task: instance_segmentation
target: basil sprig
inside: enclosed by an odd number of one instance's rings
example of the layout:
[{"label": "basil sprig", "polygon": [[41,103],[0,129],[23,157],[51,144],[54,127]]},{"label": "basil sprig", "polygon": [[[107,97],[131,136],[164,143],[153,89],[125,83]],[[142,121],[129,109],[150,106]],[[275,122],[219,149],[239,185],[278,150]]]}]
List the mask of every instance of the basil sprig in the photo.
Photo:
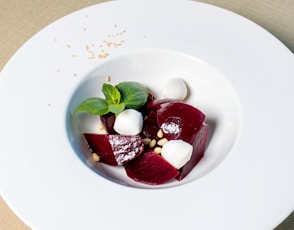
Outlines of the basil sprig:
[{"label": "basil sprig", "polygon": [[127,106],[126,107],[133,109],[138,109],[144,105],[147,101],[148,95],[148,90],[144,85],[134,82],[120,82],[116,87],[119,91],[121,94],[121,103],[123,103]]},{"label": "basil sprig", "polygon": [[113,113],[117,115],[125,109],[125,108],[138,109],[144,105],[147,101],[148,95],[148,89],[143,85],[139,83],[135,82],[122,82],[115,86],[110,84],[104,83],[102,87],[102,91],[105,97],[105,99],[99,97],[89,98],[81,102],[75,109],[74,113],[81,112],[85,112],[94,115],[104,115],[109,113],[109,112]]}]

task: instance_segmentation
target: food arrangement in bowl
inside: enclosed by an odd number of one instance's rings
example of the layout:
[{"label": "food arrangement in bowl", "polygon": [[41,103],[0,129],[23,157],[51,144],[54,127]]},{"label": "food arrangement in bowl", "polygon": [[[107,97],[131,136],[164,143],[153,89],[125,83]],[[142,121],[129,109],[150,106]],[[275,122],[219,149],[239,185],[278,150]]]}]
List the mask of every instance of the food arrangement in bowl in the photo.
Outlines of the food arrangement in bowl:
[{"label": "food arrangement in bowl", "polygon": [[[228,155],[236,139],[240,121],[240,107],[237,95],[234,89],[221,72],[204,62],[185,54],[163,50],[139,50],[122,55],[105,62],[88,72],[73,91],[66,112],[66,127],[68,140],[73,151],[82,163],[96,174],[109,181],[135,188],[172,188],[193,182],[213,171]],[[118,144],[117,137],[122,141],[123,136],[127,144],[132,137],[133,148],[125,144],[125,149],[139,148],[134,152],[118,154],[114,149],[123,149]],[[160,169],[165,164],[170,170]],[[116,146],[110,146],[114,141]]]},{"label": "food arrangement in bowl", "polygon": [[135,181],[151,185],[160,185],[175,179],[180,181],[191,172],[204,155],[208,137],[208,125],[204,122],[205,118],[205,114],[198,109],[186,103],[185,99],[188,93],[188,88],[184,80],[177,78],[172,78],[161,88],[161,99],[157,99],[148,87],[138,82],[130,81],[121,82],[116,85],[104,83],[102,87],[102,92],[105,98],[97,97],[87,98],[78,105],[74,111],[74,115],[81,112],[99,116],[102,124],[99,128],[102,133],[83,133],[84,139],[88,146],[91,152],[93,161],[104,164],[115,166],[124,167],[127,176]]}]

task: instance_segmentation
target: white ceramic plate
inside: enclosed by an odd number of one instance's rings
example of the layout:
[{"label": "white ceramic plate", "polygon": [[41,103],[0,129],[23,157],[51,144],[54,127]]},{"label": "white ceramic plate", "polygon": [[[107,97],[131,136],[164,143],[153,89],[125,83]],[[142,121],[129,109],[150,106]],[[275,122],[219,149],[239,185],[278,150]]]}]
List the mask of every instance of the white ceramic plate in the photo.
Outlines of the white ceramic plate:
[{"label": "white ceramic plate", "polygon": [[[294,144],[292,137],[294,126],[294,110],[292,105],[294,94],[294,58],[292,53],[270,34],[255,24],[235,14],[213,6],[190,1],[147,1],[116,1],[101,4],[80,10],[63,18],[48,26],[33,37],[15,54],[2,71],[0,79],[0,99],[1,113],[0,117],[1,137],[0,183],[1,195],[22,220],[34,229],[222,229],[273,229],[294,209],[293,160]],[[205,157],[190,175],[181,182],[174,181],[156,188],[135,183],[127,178],[122,170],[101,166],[93,171],[83,156],[83,148],[76,129],[77,123],[86,129],[97,120],[72,120],[71,111],[81,99],[99,93],[100,87],[108,74],[112,83],[128,80],[136,80],[148,85],[156,93],[169,77],[179,76],[186,80],[191,92],[187,102],[200,108],[207,116],[207,121],[212,129]]]}]

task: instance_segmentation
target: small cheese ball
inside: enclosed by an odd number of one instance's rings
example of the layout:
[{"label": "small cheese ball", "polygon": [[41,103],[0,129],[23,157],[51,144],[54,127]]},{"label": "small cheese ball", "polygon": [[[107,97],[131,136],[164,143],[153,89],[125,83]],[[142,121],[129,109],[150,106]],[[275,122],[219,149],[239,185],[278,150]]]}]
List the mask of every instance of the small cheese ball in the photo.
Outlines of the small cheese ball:
[{"label": "small cheese ball", "polygon": [[143,124],[143,117],[141,113],[136,110],[132,109],[126,109],[117,115],[117,116],[114,123],[114,130],[118,133],[122,135],[135,135],[139,134],[142,130]]},{"label": "small cheese ball", "polygon": [[182,140],[169,140],[162,148],[161,153],[162,157],[174,167],[177,169],[179,169],[185,165],[191,158],[193,150],[193,146],[187,142],[186,142]]},{"label": "small cheese ball", "polygon": [[187,87],[183,79],[177,78],[172,78],[165,84],[163,86],[161,90],[161,96],[168,99],[177,100],[183,100],[186,98],[188,91]]}]

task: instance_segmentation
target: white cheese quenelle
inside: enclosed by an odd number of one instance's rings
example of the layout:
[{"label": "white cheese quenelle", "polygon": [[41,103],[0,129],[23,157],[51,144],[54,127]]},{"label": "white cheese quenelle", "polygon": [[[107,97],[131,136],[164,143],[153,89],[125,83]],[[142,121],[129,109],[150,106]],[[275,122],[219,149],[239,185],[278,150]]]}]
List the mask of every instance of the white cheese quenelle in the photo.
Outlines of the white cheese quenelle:
[{"label": "white cheese quenelle", "polygon": [[163,145],[161,152],[161,156],[174,167],[177,169],[179,169],[185,165],[191,158],[193,150],[193,146],[187,142],[186,142],[182,140],[169,140],[168,142]]},{"label": "white cheese quenelle", "polygon": [[165,83],[161,89],[161,96],[168,99],[177,100],[184,100],[186,97],[188,93],[187,85],[186,84],[183,79],[179,78],[171,78]]},{"label": "white cheese quenelle", "polygon": [[114,123],[114,130],[118,133],[122,135],[135,135],[139,134],[142,130],[143,124],[143,117],[141,113],[136,110],[132,109],[126,109],[117,115],[117,116]]}]

